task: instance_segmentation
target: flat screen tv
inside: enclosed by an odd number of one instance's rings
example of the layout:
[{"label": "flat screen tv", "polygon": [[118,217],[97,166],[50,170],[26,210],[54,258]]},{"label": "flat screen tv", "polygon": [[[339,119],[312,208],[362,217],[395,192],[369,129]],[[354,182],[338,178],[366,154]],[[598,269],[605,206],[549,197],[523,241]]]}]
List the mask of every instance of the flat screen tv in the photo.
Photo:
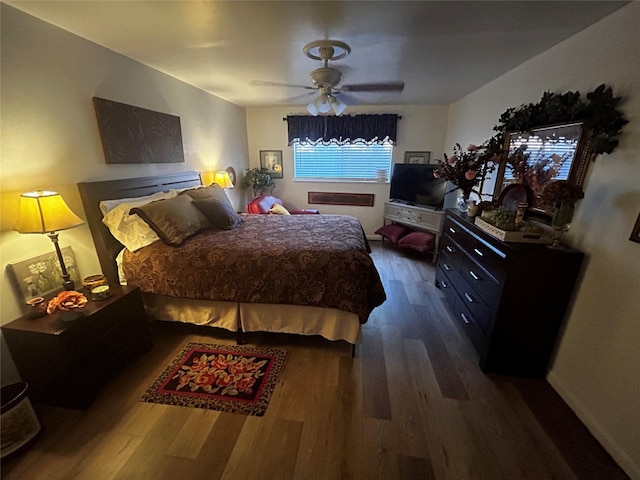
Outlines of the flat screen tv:
[{"label": "flat screen tv", "polygon": [[438,179],[433,176],[433,172],[437,169],[437,165],[411,164],[399,164],[394,164],[392,173],[390,191],[390,200],[411,205],[431,207],[435,209],[439,209],[443,207],[446,188],[446,181],[442,179]]}]

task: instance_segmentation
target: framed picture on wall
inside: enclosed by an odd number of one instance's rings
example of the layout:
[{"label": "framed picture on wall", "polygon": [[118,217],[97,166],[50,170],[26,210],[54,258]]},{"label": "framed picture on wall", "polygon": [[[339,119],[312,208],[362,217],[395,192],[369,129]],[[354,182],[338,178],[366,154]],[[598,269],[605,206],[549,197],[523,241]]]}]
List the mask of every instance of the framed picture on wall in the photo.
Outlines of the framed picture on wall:
[{"label": "framed picture on wall", "polygon": [[431,152],[427,151],[405,151],[405,156],[404,163],[413,164],[428,164],[431,156]]},{"label": "framed picture on wall", "polygon": [[267,169],[270,175],[274,178],[283,178],[282,151],[276,150],[260,150],[260,164],[261,168]]}]

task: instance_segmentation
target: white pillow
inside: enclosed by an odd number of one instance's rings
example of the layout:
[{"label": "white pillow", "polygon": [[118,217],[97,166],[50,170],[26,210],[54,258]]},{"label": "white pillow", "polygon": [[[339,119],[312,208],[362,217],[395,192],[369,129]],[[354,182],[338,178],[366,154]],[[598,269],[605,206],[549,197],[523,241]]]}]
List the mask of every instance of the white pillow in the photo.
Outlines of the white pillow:
[{"label": "white pillow", "polygon": [[[103,217],[102,221],[109,229],[112,235],[129,250],[133,252],[141,248],[159,240],[157,235],[142,218],[135,214],[129,216],[129,212],[132,208],[142,206],[150,203],[148,197],[140,197],[137,199],[129,199],[134,201],[121,203],[113,208]],[[176,197],[175,193],[171,198]]]},{"label": "white pillow", "polygon": [[123,203],[136,203],[132,206],[140,206],[155,200],[168,199],[177,196],[176,190],[172,190],[165,192],[158,192],[145,196],[108,200],[104,200],[99,203],[99,207],[103,215],[106,215],[110,210]]}]

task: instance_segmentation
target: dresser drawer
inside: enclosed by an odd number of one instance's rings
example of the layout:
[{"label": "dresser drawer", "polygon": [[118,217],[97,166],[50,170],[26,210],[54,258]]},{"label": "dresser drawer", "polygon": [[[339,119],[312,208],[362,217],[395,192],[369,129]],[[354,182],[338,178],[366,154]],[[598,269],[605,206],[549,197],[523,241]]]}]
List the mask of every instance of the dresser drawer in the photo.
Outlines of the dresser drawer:
[{"label": "dresser drawer", "polygon": [[498,249],[491,246],[475,236],[469,235],[466,240],[464,246],[469,256],[475,260],[480,265],[498,280],[503,280],[506,275],[507,266],[506,265],[506,254]]},{"label": "dresser drawer", "polygon": [[459,297],[462,302],[481,328],[487,333],[490,329],[491,321],[493,313],[493,309],[487,302],[467,281],[464,277],[460,277],[456,285],[456,289]]},{"label": "dresser drawer", "polygon": [[440,263],[447,263],[450,268],[457,269],[461,268],[464,257],[464,252],[460,245],[459,245],[448,235],[444,235],[441,240],[440,247],[440,255],[441,253]]},{"label": "dresser drawer", "polygon": [[[438,288],[442,291],[445,296],[446,300],[449,305],[453,305],[454,302],[457,296],[456,291],[454,288],[454,283],[449,276],[443,269],[439,266],[436,273],[436,284]],[[457,277],[457,272],[455,272],[455,273]]]},{"label": "dresser drawer", "polygon": [[466,255],[463,262],[459,270],[459,275],[470,285],[491,305],[498,305],[502,289],[502,283],[472,259]]},{"label": "dresser drawer", "polygon": [[449,257],[443,254],[442,254],[438,263],[438,270],[442,270],[442,271],[448,278],[451,284],[455,284],[456,283],[460,273],[460,267],[456,267]]},{"label": "dresser drawer", "polygon": [[482,328],[478,324],[476,319],[460,298],[456,296],[456,298],[453,309],[455,317],[469,338],[476,348],[478,352],[484,352],[487,342],[487,336]]},{"label": "dresser drawer", "polygon": [[446,217],[443,228],[443,234],[450,237],[452,239],[462,247],[464,248],[466,247],[465,242],[469,234],[462,227],[449,217]]}]

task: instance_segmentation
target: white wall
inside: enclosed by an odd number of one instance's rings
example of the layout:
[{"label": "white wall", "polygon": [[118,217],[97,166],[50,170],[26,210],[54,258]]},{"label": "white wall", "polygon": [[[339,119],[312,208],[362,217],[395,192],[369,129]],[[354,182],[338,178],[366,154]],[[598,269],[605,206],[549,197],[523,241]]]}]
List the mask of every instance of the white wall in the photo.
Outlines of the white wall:
[{"label": "white wall", "polygon": [[[44,235],[20,235],[13,231],[20,193],[40,188],[58,190],[79,217],[85,218],[76,182],[145,176],[181,171],[211,171],[231,166],[241,172],[248,164],[245,110],[141,64],[25,14],[2,3],[1,8],[2,57],[0,194],[1,198],[0,262],[3,267],[1,287],[0,323],[4,324],[21,314],[21,304],[12,288],[5,268],[6,264],[54,251],[51,241]],[[93,95],[149,109],[180,116],[186,163],[145,165],[106,165],[104,158],[92,100]],[[99,272],[100,268],[88,227],[83,226],[60,233],[60,246],[72,245],[82,276]],[[6,345],[2,345],[2,384],[15,380],[15,371],[7,366]],[[230,198],[238,208],[242,205],[240,192],[229,191]]]},{"label": "white wall", "polygon": [[[259,150],[283,150],[283,179],[276,179],[276,188],[273,194],[282,198],[286,207],[303,208],[316,208],[323,213],[343,213],[356,216],[360,220],[367,235],[371,236],[383,221],[384,202],[389,199],[389,183],[323,182],[293,182],[293,147],[287,145],[287,123],[282,119],[288,115],[307,115],[305,108],[247,108],[247,124],[250,164],[252,168],[260,166]],[[345,114],[369,114],[394,113],[403,116],[398,122],[398,132],[397,145],[394,149],[393,158],[394,163],[403,163],[405,151],[431,151],[432,158],[442,158],[448,107],[444,106],[405,106],[349,107]],[[308,205],[307,200],[308,191],[362,193],[375,193],[375,203],[373,207],[335,206],[329,205]]]},{"label": "white wall", "polygon": [[635,2],[483,87],[450,107],[446,144],[458,141],[462,144],[482,141],[490,137],[500,114],[508,108],[531,102],[537,103],[544,91],[563,92],[577,90],[584,94],[602,83],[612,86],[615,95],[626,97],[621,107],[630,123],[626,125],[619,146],[613,154],[600,156],[590,168],[585,185],[585,197],[577,206],[576,216],[566,239],[573,246],[586,252],[586,260],[573,307],[567,319],[548,380],[632,478],[640,479],[640,347],[640,244],[627,240],[640,210],[640,39],[637,32],[640,21],[640,2]]}]

